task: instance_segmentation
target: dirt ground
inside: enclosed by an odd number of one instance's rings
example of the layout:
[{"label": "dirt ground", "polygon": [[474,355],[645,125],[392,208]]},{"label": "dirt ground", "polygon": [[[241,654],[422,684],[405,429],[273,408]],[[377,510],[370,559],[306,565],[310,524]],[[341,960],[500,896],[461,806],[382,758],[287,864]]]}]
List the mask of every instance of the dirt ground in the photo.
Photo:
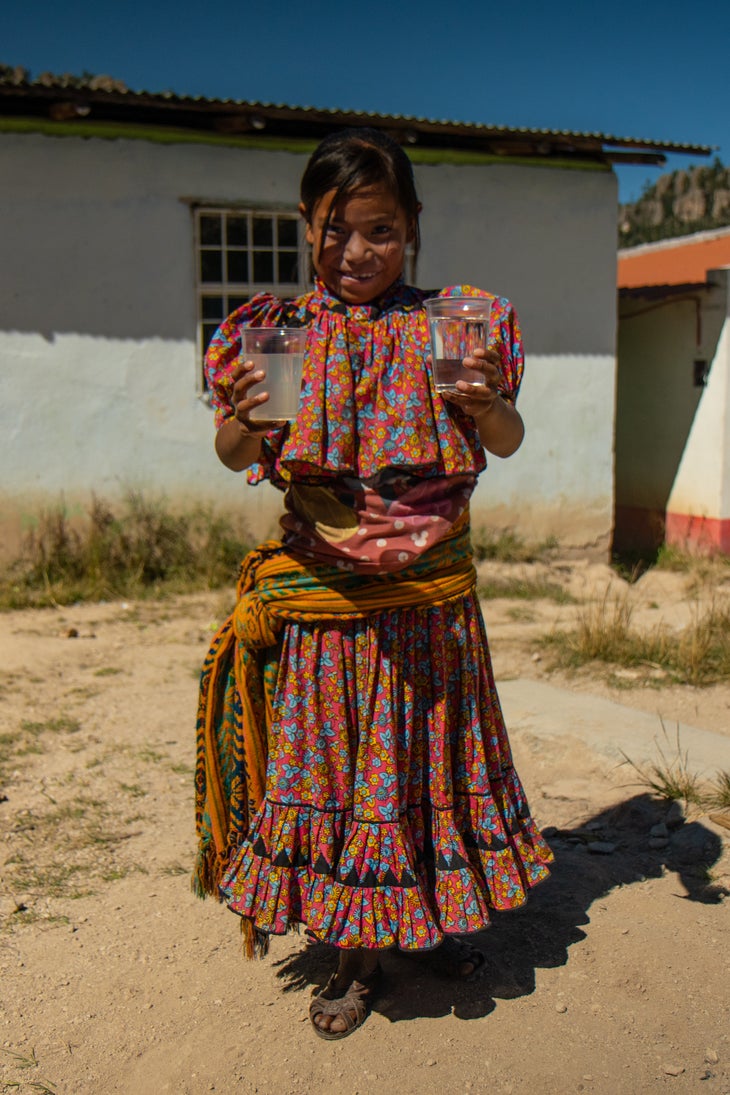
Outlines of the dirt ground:
[{"label": "dirt ground", "polygon": [[[487,957],[485,977],[471,985],[442,980],[420,963],[387,952],[385,987],[362,1031],[332,1044],[316,1038],[306,1018],[309,995],[328,973],[332,955],[295,935],[275,940],[266,960],[244,963],[235,917],[215,902],[195,899],[188,883],[194,848],[192,778],[197,677],[208,639],[231,605],[229,598],[217,592],[152,603],[117,603],[12,613],[0,617],[0,1081],[3,1091],[65,1095],[196,1095],[207,1092],[279,1095],[398,1093],[635,1093],[660,1091],[730,1093],[730,921],[725,892],[730,885],[729,831],[698,812],[652,840],[650,829],[665,819],[667,808],[566,730],[550,740],[514,732],[512,744],[534,813],[557,854],[553,875],[521,910],[500,916],[476,941]],[[730,732],[730,686],[699,689],[673,684],[654,666],[611,674],[599,666],[570,675],[553,671],[532,640],[558,626],[571,626],[580,605],[616,594],[629,596],[640,627],[682,627],[697,609],[698,599],[730,595],[715,583],[692,592],[685,576],[654,571],[629,587],[602,565],[578,559],[528,567],[482,565],[491,574],[541,576],[569,590],[576,602],[498,599],[483,603],[498,679],[538,679],[727,736]]]}]

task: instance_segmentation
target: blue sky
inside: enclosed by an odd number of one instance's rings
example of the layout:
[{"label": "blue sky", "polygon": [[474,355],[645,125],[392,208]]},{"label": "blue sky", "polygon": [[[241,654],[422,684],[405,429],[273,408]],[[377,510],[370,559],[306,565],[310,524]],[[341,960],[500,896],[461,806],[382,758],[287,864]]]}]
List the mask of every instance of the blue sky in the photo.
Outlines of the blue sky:
[{"label": "blue sky", "polygon": [[[360,7],[351,0],[228,2],[205,5],[182,0],[65,0],[2,0],[0,7],[0,63],[26,66],[34,78],[44,71],[105,73],[123,80],[131,89],[384,113],[506,125],[572,130],[716,146],[723,162],[730,165],[730,2],[718,0],[703,7],[678,0],[553,1],[439,0],[369,0]],[[637,197],[646,183],[665,171],[712,160],[670,155],[666,168],[624,167],[618,171],[622,201]]]}]

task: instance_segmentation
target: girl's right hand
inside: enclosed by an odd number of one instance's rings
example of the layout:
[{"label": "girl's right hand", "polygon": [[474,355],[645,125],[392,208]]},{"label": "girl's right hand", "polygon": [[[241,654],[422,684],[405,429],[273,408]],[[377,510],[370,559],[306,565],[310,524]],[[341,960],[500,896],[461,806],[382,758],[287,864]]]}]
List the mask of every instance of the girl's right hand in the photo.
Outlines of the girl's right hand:
[{"label": "girl's right hand", "polygon": [[257,370],[253,361],[246,361],[236,369],[233,375],[234,382],[231,392],[231,407],[234,417],[242,428],[242,433],[253,436],[261,436],[284,423],[278,420],[251,419],[251,412],[257,407],[269,401],[269,395],[265,390],[249,396],[249,389],[254,385],[264,380],[266,375],[262,370]]}]

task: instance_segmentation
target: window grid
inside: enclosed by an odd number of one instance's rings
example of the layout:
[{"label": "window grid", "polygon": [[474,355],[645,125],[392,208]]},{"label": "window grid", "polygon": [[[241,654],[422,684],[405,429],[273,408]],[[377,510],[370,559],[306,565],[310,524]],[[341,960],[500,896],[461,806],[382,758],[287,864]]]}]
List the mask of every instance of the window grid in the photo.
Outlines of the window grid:
[{"label": "window grid", "polygon": [[198,347],[201,366],[201,387],[205,391],[202,363],[210,341],[223,320],[258,292],[269,292],[283,296],[295,296],[304,289],[301,271],[301,220],[297,213],[284,210],[266,210],[250,208],[197,207],[195,211],[195,228]]}]

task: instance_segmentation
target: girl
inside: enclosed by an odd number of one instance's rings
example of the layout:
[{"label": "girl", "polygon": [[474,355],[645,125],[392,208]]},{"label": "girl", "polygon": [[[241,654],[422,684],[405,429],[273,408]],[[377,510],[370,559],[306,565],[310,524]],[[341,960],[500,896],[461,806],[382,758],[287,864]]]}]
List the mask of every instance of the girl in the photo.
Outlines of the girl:
[{"label": "girl", "polygon": [[[303,174],[300,206],[316,276],[313,291],[290,301],[260,293],[223,323],[207,352],[206,371],[216,411],[216,450],[223,463],[255,483],[267,478],[284,492],[283,538],[263,545],[244,560],[236,610],[215,638],[202,677],[197,784],[197,814],[200,849],[196,881],[199,892],[219,892],[242,920],[249,953],[264,953],[269,936],[303,923],[311,937],[338,948],[338,967],[310,1007],[311,1023],[322,1038],[342,1038],[363,1023],[377,983],[380,950],[392,947],[444,957],[455,976],[474,977],[484,964],[484,954],[459,937],[486,927],[490,909],[516,908],[546,873],[552,855],[534,826],[512,760],[495,688],[476,591],[469,536],[469,499],[488,452],[507,458],[521,445],[524,425],[514,405],[523,366],[518,322],[510,303],[498,298],[492,314],[492,347],[465,360],[486,382],[439,396],[429,383],[425,292],[403,284],[406,248],[419,249],[419,209],[410,162],[400,146],[378,131],[359,129],[331,134],[314,152]],[[251,420],[251,412],[269,397],[249,391],[264,376],[241,357],[240,330],[245,326],[305,326],[310,330],[299,415],[293,424]],[[440,294],[490,296],[467,286]]]}]

